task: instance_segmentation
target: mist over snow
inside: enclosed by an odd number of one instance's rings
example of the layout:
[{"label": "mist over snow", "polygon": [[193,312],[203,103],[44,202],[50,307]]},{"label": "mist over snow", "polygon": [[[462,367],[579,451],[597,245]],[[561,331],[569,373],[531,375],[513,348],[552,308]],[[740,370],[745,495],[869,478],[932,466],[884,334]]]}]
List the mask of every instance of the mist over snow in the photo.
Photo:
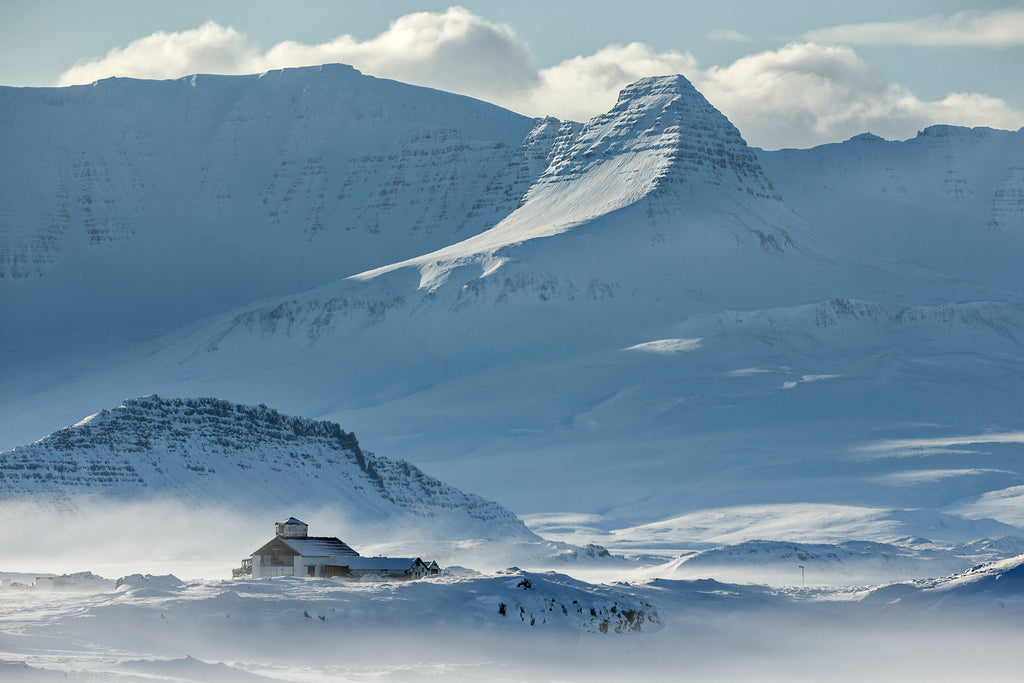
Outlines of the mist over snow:
[{"label": "mist over snow", "polygon": [[[429,676],[460,680],[618,680],[638,675],[668,681],[684,671],[688,679],[819,680],[823,671],[846,680],[932,680],[946,676],[1008,681],[1016,677],[1015,642],[1020,636],[1018,583],[1013,565],[1004,563],[928,585],[898,584],[871,591],[774,591],[765,587],[707,581],[667,581],[595,587],[556,573],[541,574],[512,570],[485,577],[432,579],[389,586],[374,584],[350,586],[327,580],[184,582],[172,576],[128,575],[117,589],[85,594],[5,593],[0,609],[6,652],[26,638],[37,644],[32,654],[0,662],[7,680],[36,680],[55,675],[72,680],[140,680],[228,681],[363,678],[398,680]],[[943,610],[928,609],[940,601],[950,606]],[[992,589],[994,578],[1009,590]]]}]

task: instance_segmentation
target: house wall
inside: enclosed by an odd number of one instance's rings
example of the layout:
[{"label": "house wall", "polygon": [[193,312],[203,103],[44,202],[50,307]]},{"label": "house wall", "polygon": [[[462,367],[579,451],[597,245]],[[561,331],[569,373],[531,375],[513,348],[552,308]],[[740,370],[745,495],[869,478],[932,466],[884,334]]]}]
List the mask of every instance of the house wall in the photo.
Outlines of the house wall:
[{"label": "house wall", "polygon": [[294,576],[309,577],[308,567],[314,567],[314,577],[324,577],[324,567],[329,564],[332,564],[331,558],[326,556],[320,557],[313,557],[295,556],[294,561]]},{"label": "house wall", "polygon": [[253,566],[252,578],[260,578],[282,576],[295,576],[295,564],[299,557],[294,557],[291,564],[268,564],[263,562],[263,556],[259,555],[252,556]]},{"label": "house wall", "polygon": [[259,578],[283,576],[291,576],[295,575],[294,568],[293,566],[271,565],[265,565],[261,567]]},{"label": "house wall", "polygon": [[314,577],[324,577],[324,567],[329,564],[337,564],[337,562],[332,562],[335,558],[325,556],[311,557],[296,555],[291,558],[290,564],[267,564],[263,562],[263,556],[255,554],[252,558],[252,578],[259,578],[283,576],[310,577],[308,567],[314,567]]}]

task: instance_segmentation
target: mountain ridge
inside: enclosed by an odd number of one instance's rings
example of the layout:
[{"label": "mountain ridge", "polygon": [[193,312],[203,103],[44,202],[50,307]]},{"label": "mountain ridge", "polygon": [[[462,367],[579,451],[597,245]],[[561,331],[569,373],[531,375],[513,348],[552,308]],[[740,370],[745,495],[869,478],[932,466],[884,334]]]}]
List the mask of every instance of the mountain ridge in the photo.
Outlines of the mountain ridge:
[{"label": "mountain ridge", "polygon": [[247,406],[212,398],[163,398],[153,395],[127,400],[113,410],[103,410],[31,444],[5,452],[0,459],[0,498],[8,500],[28,499],[74,513],[79,507],[81,495],[128,501],[171,495],[205,505],[245,506],[245,500],[254,499],[271,506],[332,505],[367,524],[416,520],[426,529],[442,533],[454,531],[477,537],[535,538],[514,515],[497,504],[447,485],[407,463],[364,452],[354,434],[341,429],[337,423],[286,416],[265,406]]},{"label": "mountain ridge", "polygon": [[[84,332],[99,317],[111,328],[121,323],[105,306],[89,311],[98,299],[114,303],[135,319],[134,328],[152,336],[246,302],[320,285],[365,269],[446,245],[454,238],[483,230],[515,207],[539,168],[526,154],[546,158],[551,139],[541,136],[524,145],[537,121],[471,98],[365,76],[349,67],[331,65],[269,72],[260,76],[198,76],[159,82],[118,79],[59,89],[0,89],[0,117],[8,131],[0,146],[0,306],[15,326],[53,335]],[[268,268],[279,259],[303,263],[303,268]],[[42,306],[54,314],[43,318],[34,313]],[[133,282],[133,296],[125,296],[124,283]]]}]

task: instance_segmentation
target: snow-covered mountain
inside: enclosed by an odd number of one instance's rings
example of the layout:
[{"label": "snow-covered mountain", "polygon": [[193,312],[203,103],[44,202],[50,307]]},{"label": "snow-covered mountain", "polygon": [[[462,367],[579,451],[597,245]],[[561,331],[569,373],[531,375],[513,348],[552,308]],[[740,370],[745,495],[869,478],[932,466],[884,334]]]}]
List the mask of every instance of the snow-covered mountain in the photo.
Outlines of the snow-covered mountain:
[{"label": "snow-covered mountain", "polygon": [[37,333],[86,335],[101,323],[117,330],[105,343],[126,335],[167,331],[201,317],[264,297],[320,285],[387,262],[418,255],[490,227],[512,210],[541,171],[560,136],[571,136],[575,127],[552,120],[536,121],[470,98],[365,76],[348,66],[331,65],[239,77],[197,76],[171,81],[110,79],[71,88],[0,88],[0,159],[0,301],[8,321]]},{"label": "snow-covered mountain", "polygon": [[[1024,481],[1020,466],[1024,307],[1019,280],[1014,170],[1020,161],[1019,133],[930,129],[913,141],[890,143],[867,137],[808,151],[761,152],[748,147],[735,127],[681,76],[645,79],[626,88],[611,111],[583,124],[525,118],[476,101],[324,67],[245,77],[201,77],[168,82],[106,81],[84,88],[0,92],[5,119],[40,132],[5,140],[5,156],[46,161],[4,186],[5,237],[0,242],[22,270],[0,281],[0,302],[17,334],[5,338],[0,387],[0,434],[13,447],[129,395],[203,395],[341,422],[386,454],[397,454],[522,513],[583,513],[627,547],[643,547],[653,530],[710,510],[753,523],[748,511],[786,505],[786,534],[803,524],[809,541],[838,509],[848,536],[890,540],[877,515],[912,516],[915,534],[936,539],[949,530],[1012,535],[1020,514],[972,503],[1015,491]],[[74,168],[74,141],[91,125],[97,146],[80,149],[95,182],[61,191],[59,169]],[[89,244],[90,226],[113,231],[121,218],[133,231]],[[64,215],[68,224],[41,242],[43,215]],[[24,256],[43,243],[61,245],[51,260]],[[731,526],[703,533],[757,539]],[[138,217],[97,216],[139,205]],[[131,181],[138,176],[174,178],[174,183]],[[125,149],[115,174],[110,149]],[[984,213],[984,237],[973,227]]]},{"label": "snow-covered mountain", "polygon": [[442,538],[536,539],[511,512],[478,496],[454,489],[404,461],[380,457],[362,449],[355,436],[333,423],[286,416],[264,406],[252,407],[209,398],[168,399],[155,396],[127,400],[115,409],[101,411],[32,444],[0,454],[0,498],[6,501],[22,499],[77,511],[103,499],[126,501],[176,499],[199,505],[249,509],[257,500],[261,508],[332,506],[366,526],[395,521],[419,527],[420,534]]},{"label": "snow-covered mountain", "polygon": [[870,134],[862,134],[840,144],[825,145],[807,150],[758,151],[759,160],[787,202],[831,242],[852,254],[889,259],[908,259],[959,278],[996,285],[1017,294],[1024,290],[1024,272],[1019,263],[1024,251],[1024,129],[1015,132],[935,124],[907,141],[889,141]]}]

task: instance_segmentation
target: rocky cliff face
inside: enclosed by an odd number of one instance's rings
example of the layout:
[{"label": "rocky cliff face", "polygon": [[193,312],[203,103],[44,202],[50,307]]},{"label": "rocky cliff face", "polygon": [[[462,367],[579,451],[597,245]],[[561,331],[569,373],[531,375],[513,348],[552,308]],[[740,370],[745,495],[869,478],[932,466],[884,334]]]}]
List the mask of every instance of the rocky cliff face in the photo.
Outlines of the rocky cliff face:
[{"label": "rocky cliff face", "polygon": [[332,505],[367,524],[406,519],[417,520],[444,531],[479,537],[532,537],[516,516],[494,503],[453,488],[405,462],[376,456],[362,449],[355,436],[333,423],[286,416],[264,406],[251,407],[214,399],[172,399],[150,396],[127,400],[114,410],[105,410],[30,445],[13,449],[0,456],[0,498],[47,500],[57,507],[74,509],[79,496],[90,494],[117,500],[134,500],[166,494],[195,502],[246,507],[259,500],[260,505]]}]

